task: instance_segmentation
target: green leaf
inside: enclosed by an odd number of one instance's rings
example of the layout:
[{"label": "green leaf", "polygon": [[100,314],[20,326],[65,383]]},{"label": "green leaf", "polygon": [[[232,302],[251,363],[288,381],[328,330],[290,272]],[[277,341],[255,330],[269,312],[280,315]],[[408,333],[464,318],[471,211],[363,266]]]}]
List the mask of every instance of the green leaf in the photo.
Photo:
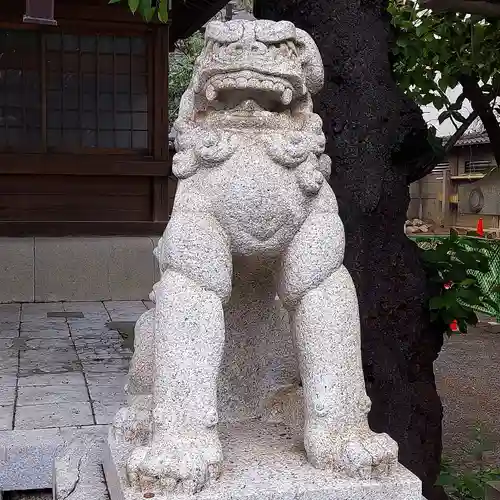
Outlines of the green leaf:
[{"label": "green leaf", "polygon": [[441,124],[447,119],[451,117],[451,111],[447,110],[443,111],[438,117],[438,121],[440,125]]},{"label": "green leaf", "polygon": [[477,279],[475,278],[468,278],[460,282],[460,285],[463,287],[467,287],[478,284],[477,283]]},{"label": "green leaf", "polygon": [[463,481],[465,487],[467,488],[474,499],[480,499],[484,498],[484,486],[471,474],[464,474]]},{"label": "green leaf", "polygon": [[430,310],[437,310],[442,308],[446,306],[446,300],[441,296],[435,296],[437,297],[432,297],[429,302],[429,306]]},{"label": "green leaf", "polygon": [[470,305],[480,304],[481,300],[481,293],[479,289],[468,289],[462,288],[457,291],[457,295],[464,300]]},{"label": "green leaf", "polygon": [[129,10],[130,8],[131,12],[135,14],[139,6],[140,2],[140,0],[128,0]]},{"label": "green leaf", "polygon": [[158,11],[158,17],[160,21],[164,23],[168,21],[168,0],[159,0]]},{"label": "green leaf", "polygon": [[112,4],[120,3],[122,1],[120,0],[109,0],[110,1],[107,3]]}]

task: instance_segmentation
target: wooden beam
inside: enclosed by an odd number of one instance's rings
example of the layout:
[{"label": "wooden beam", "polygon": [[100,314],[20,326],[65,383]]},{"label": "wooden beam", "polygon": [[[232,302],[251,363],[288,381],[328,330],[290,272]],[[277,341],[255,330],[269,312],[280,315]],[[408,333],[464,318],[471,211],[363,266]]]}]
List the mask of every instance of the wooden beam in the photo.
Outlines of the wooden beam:
[{"label": "wooden beam", "polygon": [[500,17],[500,3],[486,0],[423,0],[422,6],[438,12],[441,11],[448,11],[466,13],[480,15],[486,17]]},{"label": "wooden beam", "polygon": [[48,25],[58,25],[54,17],[54,0],[26,0],[26,11],[23,17],[23,22]]},{"label": "wooden beam", "polygon": [[156,177],[167,177],[171,169],[169,159],[157,161],[144,158],[134,158],[129,155],[63,154],[35,154],[1,153],[0,158],[0,175],[36,175],[40,174],[49,175],[94,176],[123,176]]}]

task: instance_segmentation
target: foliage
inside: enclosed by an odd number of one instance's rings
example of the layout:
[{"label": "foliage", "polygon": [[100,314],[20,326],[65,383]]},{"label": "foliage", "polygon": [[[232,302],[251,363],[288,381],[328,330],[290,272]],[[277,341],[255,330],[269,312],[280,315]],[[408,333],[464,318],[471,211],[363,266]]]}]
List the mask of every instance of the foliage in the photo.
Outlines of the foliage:
[{"label": "foliage", "polygon": [[137,13],[143,17],[148,22],[156,18],[162,22],[166,22],[168,19],[169,7],[170,9],[169,0],[109,0],[110,4],[126,3],[133,14]]},{"label": "foliage", "polygon": [[479,16],[459,13],[437,13],[419,6],[418,0],[390,0],[389,11],[392,16],[392,23],[396,33],[396,42],[392,50],[394,75],[401,88],[420,105],[433,104],[437,110],[444,109],[439,118],[440,123],[449,118],[456,124],[466,120],[460,112],[465,98],[463,94],[454,102],[450,102],[446,90],[455,88],[464,75],[472,77],[480,85],[482,93],[490,97],[498,95],[500,88],[500,19],[485,19]]},{"label": "foliage", "polygon": [[470,470],[463,472],[458,472],[454,466],[453,462],[449,460],[442,460],[441,471],[437,484],[443,486],[446,492],[451,500],[484,500],[485,496],[485,486],[488,482],[500,480],[500,468],[484,466],[484,453],[491,450],[491,446],[483,436],[483,432],[480,426],[475,428],[475,437],[472,449],[469,451],[474,459],[478,462],[478,466]]},{"label": "foliage", "polygon": [[169,123],[173,123],[177,116],[182,95],[188,86],[190,81],[195,62],[203,47],[204,41],[203,36],[199,31],[187,39],[177,42],[175,52],[170,55],[169,74],[169,86],[168,91],[169,103]]},{"label": "foliage", "polygon": [[478,276],[490,271],[489,261],[483,250],[488,250],[488,241],[480,238],[474,233],[460,237],[456,231],[451,230],[449,237],[439,240],[433,249],[425,250],[422,254],[422,261],[430,281],[439,286],[439,293],[430,299],[429,306],[431,313],[431,321],[439,323],[448,334],[454,333],[449,326],[456,319],[460,331],[466,333],[469,325],[476,325],[478,320],[476,310],[482,310],[486,307],[497,312],[499,307],[483,289],[480,285]]}]

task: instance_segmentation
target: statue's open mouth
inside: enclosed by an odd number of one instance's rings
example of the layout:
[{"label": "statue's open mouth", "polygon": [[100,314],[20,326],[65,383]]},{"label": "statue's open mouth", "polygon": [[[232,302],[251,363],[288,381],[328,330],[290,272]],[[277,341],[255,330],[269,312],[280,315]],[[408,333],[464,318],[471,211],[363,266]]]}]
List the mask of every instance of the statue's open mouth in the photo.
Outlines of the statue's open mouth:
[{"label": "statue's open mouth", "polygon": [[229,91],[234,92],[238,92],[243,96],[250,93],[257,97],[260,94],[268,96],[265,99],[271,99],[279,102],[284,106],[289,106],[294,96],[294,90],[291,84],[284,79],[276,76],[262,74],[252,71],[240,71],[238,72],[217,74],[209,79],[205,87],[205,93],[206,97],[209,102],[225,100],[220,98]]},{"label": "statue's open mouth", "polygon": [[284,126],[296,128],[289,123],[294,112],[296,99],[301,97],[301,90],[288,81],[281,77],[250,70],[244,70],[235,72],[221,72],[211,76],[206,82],[202,91],[206,101],[206,109],[202,114],[205,121],[218,121],[223,120],[228,123],[236,124],[240,127],[255,126],[255,121],[260,123],[259,128],[274,128]]}]

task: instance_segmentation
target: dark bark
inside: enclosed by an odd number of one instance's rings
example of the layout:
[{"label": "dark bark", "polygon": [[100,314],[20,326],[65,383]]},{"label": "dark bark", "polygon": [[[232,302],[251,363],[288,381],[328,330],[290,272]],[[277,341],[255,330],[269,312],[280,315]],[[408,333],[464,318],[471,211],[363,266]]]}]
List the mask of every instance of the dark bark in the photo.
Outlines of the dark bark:
[{"label": "dark bark", "polygon": [[493,151],[497,165],[500,165],[500,125],[494,113],[493,108],[490,103],[491,98],[483,93],[478,83],[479,79],[468,75],[463,75],[458,79],[463,88],[463,92],[465,96],[470,102],[474,112],[476,112],[482,122],[490,141],[490,146]]},{"label": "dark bark", "polygon": [[388,53],[390,38],[389,20],[382,0],[258,0],[256,15],[261,18],[290,20],[313,36],[323,56],[326,76],[325,87],[315,101],[316,109],[322,117],[327,138],[327,151],[333,160],[332,185],[337,196],[346,231],[347,244],[345,262],[356,284],[361,310],[363,359],[368,392],[373,402],[370,423],[374,430],[387,432],[399,442],[400,461],[422,479],[427,499],[445,498],[441,489],[433,486],[438,475],[441,450],[441,403],[435,388],[433,365],[442,344],[442,334],[430,326],[427,306],[429,291],[416,246],[406,237],[403,230],[409,199],[408,183],[410,178],[419,178],[423,172],[414,171],[429,162],[434,155],[427,141],[427,130],[419,109],[398,90],[393,80]]}]

